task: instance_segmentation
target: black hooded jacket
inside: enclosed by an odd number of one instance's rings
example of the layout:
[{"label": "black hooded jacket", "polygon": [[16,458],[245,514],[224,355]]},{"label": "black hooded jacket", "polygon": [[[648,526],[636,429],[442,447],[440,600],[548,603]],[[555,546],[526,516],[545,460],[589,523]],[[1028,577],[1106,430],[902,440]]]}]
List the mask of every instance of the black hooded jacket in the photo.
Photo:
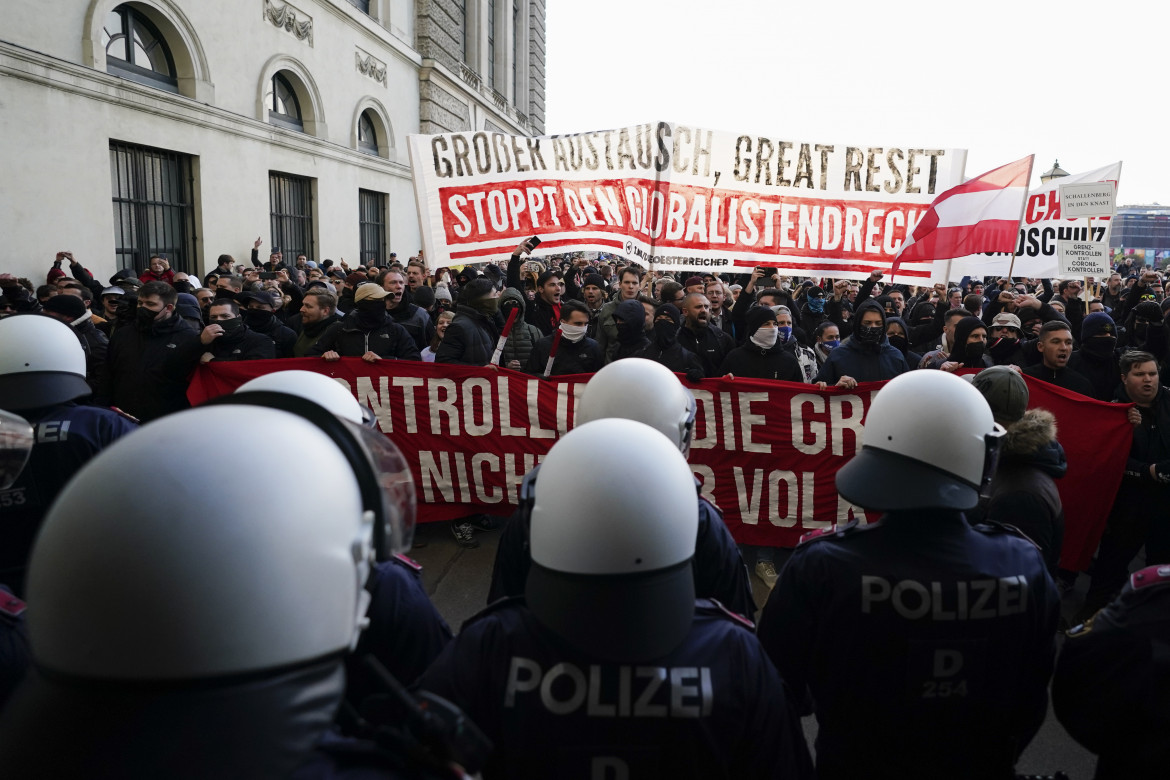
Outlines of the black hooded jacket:
[{"label": "black hooded jacket", "polygon": [[145,423],[190,406],[186,394],[189,379],[203,351],[199,335],[177,314],[154,324],[146,333],[133,324],[115,330],[109,342],[106,361],[95,400],[99,406],[115,406]]},{"label": "black hooded jacket", "polygon": [[766,350],[749,341],[743,345],[732,350],[723,361],[717,375],[722,376],[730,374],[738,378],[771,379],[799,383],[805,380],[799,364],[791,351],[778,343]]},{"label": "black hooded jacket", "polygon": [[263,334],[257,333],[246,326],[242,326],[233,334],[221,335],[206,347],[205,351],[211,354],[216,362],[228,362],[263,359],[274,359],[276,355],[275,344],[271,338]]},{"label": "black hooded jacket", "polygon": [[381,325],[369,330],[363,329],[358,322],[359,311],[355,310],[339,322],[329,327],[308,352],[308,356],[319,356],[334,350],[343,357],[361,357],[367,352],[372,352],[385,359],[421,360],[421,355],[413,340],[404,328],[386,315]]},{"label": "black hooded jacket", "polygon": [[649,345],[650,342],[645,330],[645,309],[642,303],[636,300],[626,300],[618,303],[613,312],[612,317],[617,327],[616,347],[608,357],[611,361],[633,356],[640,350]]},{"label": "black hooded jacket", "polygon": [[1090,382],[1094,389],[1092,397],[1102,401],[1111,401],[1116,393],[1120,380],[1120,370],[1116,347],[1116,325],[1109,316],[1103,313],[1096,313],[1086,316],[1082,323],[1082,336],[1079,349],[1073,352],[1068,363],[1069,369],[1081,374]]},{"label": "black hooded jacket", "polygon": [[910,329],[904,320],[900,317],[888,317],[886,322],[887,332],[891,324],[897,324],[901,326],[905,341],[905,347],[903,344],[896,342],[888,336],[887,337],[891,345],[900,351],[906,360],[908,366],[912,367],[916,367],[922,359],[922,355],[916,352],[911,350],[910,345],[912,343],[909,337]]},{"label": "black hooded jacket", "polygon": [[501,329],[492,318],[487,317],[472,307],[460,304],[457,308],[455,316],[451,321],[436,353],[435,362],[479,366],[486,366],[491,360]]},{"label": "black hooded jacket", "polygon": [[886,321],[884,309],[872,301],[867,301],[858,307],[854,321],[859,323],[867,311],[876,311],[882,316],[882,335],[876,344],[864,344],[854,335],[830,353],[814,380],[834,385],[844,376],[848,376],[859,382],[871,382],[891,379],[909,370],[906,360],[902,353],[890,345],[884,333]]},{"label": "black hooded jacket", "polygon": [[960,363],[963,368],[982,368],[991,367],[994,363],[990,356],[984,351],[980,353],[979,357],[973,360],[968,358],[967,349],[967,341],[971,334],[980,329],[987,330],[986,326],[979,318],[973,316],[963,318],[955,325],[953,346],[946,361]]},{"label": "black hooded jacket", "polygon": [[656,333],[646,346],[637,351],[633,356],[649,359],[660,363],[676,373],[683,373],[691,377],[702,378],[705,374],[703,364],[699,357],[679,343],[677,333],[681,328],[682,315],[678,308],[672,304],[663,304],[656,309],[655,320],[663,314],[668,315],[675,326],[676,332],[672,338],[663,339]]}]

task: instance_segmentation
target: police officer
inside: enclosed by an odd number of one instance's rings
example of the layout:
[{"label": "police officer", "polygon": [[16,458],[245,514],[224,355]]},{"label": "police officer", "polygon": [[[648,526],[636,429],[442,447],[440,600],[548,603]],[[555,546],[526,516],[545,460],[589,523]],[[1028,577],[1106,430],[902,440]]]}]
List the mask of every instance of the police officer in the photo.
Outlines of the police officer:
[{"label": "police officer", "polygon": [[[862,450],[835,476],[840,496],[859,507],[887,513],[879,522],[866,526],[853,524],[806,535],[789,560],[764,609],[759,628],[760,640],[793,692],[810,692],[819,723],[816,751],[818,776],[825,780],[867,778],[1012,778],[1014,763],[1044,721],[1059,599],[1039,549],[1008,526],[969,526],[962,513],[974,508],[994,469],[996,449],[1003,433],[982,395],[966,381],[944,372],[918,370],[895,378],[874,397],[868,413]],[[948,420],[948,434],[940,437],[925,421]]]},{"label": "police officer", "polygon": [[1087,623],[1073,629],[1064,644],[1053,681],[1053,707],[1058,719],[1072,737],[1099,756],[1094,780],[1124,780],[1161,775],[1170,764],[1170,745],[1165,738],[1170,726],[1170,712],[1165,705],[1170,699],[1170,566],[1151,566],[1133,573],[1119,596]]},{"label": "police officer", "polygon": [[[49,506],[77,471],[112,442],[137,428],[136,422],[117,411],[76,404],[76,400],[92,394],[86,379],[86,357],[71,327],[55,319],[42,316],[18,315],[0,321],[0,409],[16,412],[35,427],[36,442],[26,467],[9,489],[0,492],[0,582],[7,584],[17,597],[23,596],[25,569],[36,533]],[[123,479],[133,479],[135,475],[123,475]]]},{"label": "police officer", "polygon": [[[167,416],[103,453],[79,473],[54,504],[39,537],[29,572],[30,628],[35,668],[0,719],[0,762],[6,778],[56,777],[140,778],[285,777],[312,756],[315,743],[328,728],[344,691],[343,655],[357,642],[370,596],[365,589],[378,528],[392,550],[409,544],[411,512],[402,503],[407,494],[393,488],[401,475],[381,471],[373,439],[321,407],[292,396],[279,396],[280,408],[263,408],[232,396],[227,401]],[[164,490],[141,490],[128,503],[107,500],[128,474],[147,472],[191,475],[187,450],[211,451],[226,441],[251,465],[253,480],[218,480],[213,487],[177,478]],[[335,489],[287,493],[287,507],[257,515],[254,484],[280,483],[285,464],[266,455],[278,451],[311,450],[317,477]],[[240,434],[264,430],[264,437]]]},{"label": "police officer", "polygon": [[[552,447],[538,472],[526,478],[522,499],[530,514],[532,566],[523,598],[500,600],[470,620],[419,681],[419,687],[454,702],[483,728],[496,747],[484,770],[484,778],[703,778],[812,777],[811,763],[782,683],[751,632],[750,623],[709,600],[696,600],[691,565],[698,522],[692,471],[675,445],[642,423],[607,418],[575,427]],[[623,457],[596,458],[596,452],[617,448]]]},{"label": "police officer", "polygon": [[[366,655],[372,655],[402,685],[411,686],[453,636],[448,625],[435,608],[427,595],[421,579],[422,566],[404,554],[380,550],[365,587],[372,597],[367,614],[370,623],[361,635],[356,648],[346,661],[346,699],[355,707],[379,688],[364,662]],[[262,375],[240,386],[235,394],[276,392],[291,394],[320,404],[337,416],[355,425],[371,427],[377,422],[368,408],[364,410],[351,393],[329,376],[309,371],[291,370]],[[410,495],[405,507],[413,506],[413,484],[403,480],[399,486]],[[399,471],[406,470],[405,464],[400,464]]]},{"label": "police officer", "polygon": [[[696,413],[694,397],[665,366],[647,359],[629,358],[607,365],[589,380],[577,408],[576,425],[610,417],[640,421],[659,431],[686,457],[689,453]],[[698,498],[699,520],[695,543],[694,573],[695,591],[701,597],[715,599],[734,612],[752,618],[756,610],[747,571],[738,548],[716,507],[699,493]],[[501,532],[487,601],[523,594],[530,564],[527,516],[521,511],[513,516]],[[612,441],[605,449],[606,457],[622,458],[621,444]],[[640,480],[645,477],[632,469],[622,477],[623,481]],[[581,463],[592,465],[598,458],[596,453]],[[581,468],[581,479],[588,480],[588,468]]]}]

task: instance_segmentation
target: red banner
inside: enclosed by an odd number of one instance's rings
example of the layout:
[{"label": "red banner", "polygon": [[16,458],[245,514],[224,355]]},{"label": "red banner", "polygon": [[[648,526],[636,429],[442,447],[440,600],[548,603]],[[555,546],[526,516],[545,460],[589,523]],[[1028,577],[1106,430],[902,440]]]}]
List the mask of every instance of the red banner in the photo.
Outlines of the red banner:
[{"label": "red banner", "polygon": [[[542,379],[510,371],[398,361],[371,364],[354,357],[330,363],[317,358],[201,365],[187,393],[193,404],[230,392],[249,379],[274,370],[304,369],[323,373],[341,382],[374,411],[380,428],[404,452],[415,476],[421,521],[445,520],[478,512],[504,514],[516,503],[521,478],[573,424],[576,401],[588,376]],[[854,518],[875,521],[836,494],[834,473],[856,452],[870,399],[883,383],[862,384],[850,391],[763,380],[713,379],[690,385],[699,407],[690,460],[703,494],[719,506],[734,537],[740,543],[792,547],[805,532]],[[1068,476],[1058,482],[1067,518],[1062,565],[1081,571],[1090,562],[1120,481],[1132,434],[1124,406],[1095,401],[1028,378],[1032,404],[1054,412],[1069,462]],[[939,436],[949,435],[947,420],[923,421]],[[623,442],[614,442],[612,450],[597,456],[621,458]],[[653,479],[651,474],[631,474],[632,479]]]}]

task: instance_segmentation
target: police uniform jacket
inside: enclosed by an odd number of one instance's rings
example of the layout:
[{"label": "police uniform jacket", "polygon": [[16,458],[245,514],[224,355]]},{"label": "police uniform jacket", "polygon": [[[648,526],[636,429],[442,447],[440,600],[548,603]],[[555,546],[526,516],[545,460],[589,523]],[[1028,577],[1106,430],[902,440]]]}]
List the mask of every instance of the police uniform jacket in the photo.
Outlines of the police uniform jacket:
[{"label": "police uniform jacket", "polygon": [[809,535],[793,552],[765,606],[758,630],[760,640],[794,694],[809,690],[819,723],[816,747],[818,775],[823,780],[870,778],[1010,778],[1013,764],[1044,721],[1060,600],[1037,547],[1005,527],[970,526],[959,512],[932,512],[889,514],[877,524]]}]

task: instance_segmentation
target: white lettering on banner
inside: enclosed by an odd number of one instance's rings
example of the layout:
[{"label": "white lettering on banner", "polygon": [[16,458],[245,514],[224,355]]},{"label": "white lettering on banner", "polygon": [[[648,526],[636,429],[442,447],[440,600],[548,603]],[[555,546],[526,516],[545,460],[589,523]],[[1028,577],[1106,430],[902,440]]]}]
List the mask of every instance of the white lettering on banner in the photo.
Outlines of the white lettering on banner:
[{"label": "white lettering on banner", "polygon": [[[796,525],[798,518],[805,522],[813,519],[815,472],[796,472],[780,469],[773,470],[767,473],[762,469],[751,470],[750,483],[743,467],[735,466],[733,471],[737,492],[741,522],[753,525],[758,524],[761,510],[765,510],[765,517],[776,527],[792,527]],[[765,484],[768,489],[768,503],[766,507],[761,504]],[[798,515],[798,505],[801,509]]]},{"label": "white lettering on banner", "polygon": [[538,692],[540,705],[551,714],[568,715],[582,710],[587,717],[608,718],[697,718],[711,716],[715,696],[712,675],[709,667],[673,667],[590,665],[587,673],[574,664],[561,662],[544,671],[537,661],[513,655],[504,692],[504,707],[515,708],[520,695]]},{"label": "white lettering on banner", "polygon": [[[830,443],[832,454],[838,456],[846,455],[845,436],[846,431],[852,432],[853,446],[848,449],[848,454],[852,454],[861,444],[862,426],[861,421],[864,415],[865,406],[862,398],[857,395],[834,395],[829,397],[827,404],[824,396],[811,394],[800,394],[793,397],[790,402],[792,422],[792,444],[800,452],[807,455],[819,455]],[[824,415],[827,405],[829,409],[829,422],[813,418],[806,420],[806,415]]]},{"label": "white lettering on banner", "polygon": [[863,614],[875,614],[877,605],[888,604],[896,614],[907,620],[917,620],[928,617],[932,621],[975,620],[1001,617],[1024,613],[1027,606],[1028,583],[1024,575],[948,583],[937,582],[923,583],[913,580],[901,580],[895,584],[880,576],[863,575],[861,579],[861,608]]}]

